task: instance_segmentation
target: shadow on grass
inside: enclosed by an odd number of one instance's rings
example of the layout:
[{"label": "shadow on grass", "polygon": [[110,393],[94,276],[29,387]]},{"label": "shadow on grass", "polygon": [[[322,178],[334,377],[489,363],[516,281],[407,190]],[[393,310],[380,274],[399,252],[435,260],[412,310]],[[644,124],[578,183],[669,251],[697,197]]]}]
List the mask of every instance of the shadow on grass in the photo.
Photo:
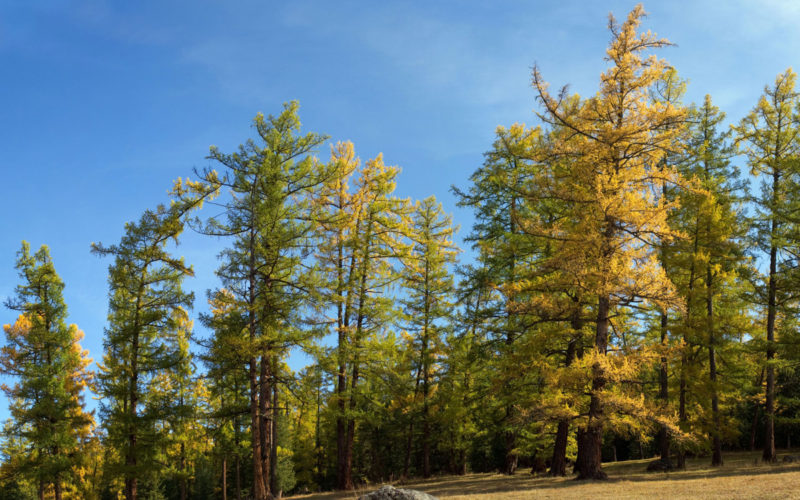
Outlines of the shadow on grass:
[{"label": "shadow on grass", "polygon": [[605,469],[609,475],[609,479],[605,481],[576,481],[573,477],[555,478],[543,476],[533,477],[523,473],[512,476],[506,476],[498,474],[472,474],[465,476],[450,476],[421,481],[410,481],[401,487],[417,489],[436,496],[488,494],[497,494],[537,490],[547,490],[568,489],[578,485],[595,483],[604,484],[638,483],[674,481],[678,482],[717,478],[751,476],[800,472],[800,464],[753,464],[753,461],[732,456],[728,464],[718,467],[712,467],[702,463],[707,459],[696,459],[687,470],[647,473],[645,469],[650,460],[606,464]]},{"label": "shadow on grass", "polygon": [[[635,483],[646,484],[657,482],[679,482],[719,478],[766,475],[800,472],[800,464],[764,464],[759,462],[760,452],[736,452],[725,455],[726,464],[719,467],[710,467],[708,458],[700,458],[690,459],[686,470],[667,472],[646,472],[646,468],[651,459],[621,462],[605,463],[604,467],[610,478],[605,481],[575,481],[574,477],[554,478],[546,476],[532,476],[525,472],[510,476],[493,473],[469,474],[465,476],[444,476],[434,477],[427,480],[411,480],[394,486],[419,490],[440,497],[463,495],[484,495],[511,493],[520,493],[528,491],[550,491],[566,490],[580,485],[595,484],[621,485],[628,483],[632,489],[636,488]],[[377,489],[381,484],[375,484],[352,492],[332,492],[301,497],[311,499],[355,499],[361,494]]]}]

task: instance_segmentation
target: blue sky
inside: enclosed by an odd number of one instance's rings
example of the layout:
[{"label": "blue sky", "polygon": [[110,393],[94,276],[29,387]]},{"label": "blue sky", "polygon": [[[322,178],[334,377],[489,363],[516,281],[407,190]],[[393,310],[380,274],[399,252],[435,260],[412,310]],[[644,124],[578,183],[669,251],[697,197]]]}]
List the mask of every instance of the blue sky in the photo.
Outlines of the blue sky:
[{"label": "blue sky", "polygon": [[[352,140],[364,160],[383,151],[386,163],[403,167],[397,194],[419,199],[434,193],[467,233],[471,214],[456,208],[448,187],[453,184],[463,187],[491,144],[495,127],[516,122],[534,123],[535,99],[528,82],[534,62],[554,87],[570,82],[572,90],[584,95],[595,92],[609,35],[605,27],[609,10],[622,19],[635,3],[614,1],[393,2],[135,1],[0,0],[0,60],[4,72],[0,103],[0,160],[3,216],[0,221],[0,297],[7,298],[18,280],[13,265],[21,240],[48,245],[65,284],[70,320],[86,331],[85,347],[100,360],[106,312],[107,262],[88,254],[91,241],[118,242],[125,222],[136,219],[143,210],[164,201],[172,180],[208,163],[205,156],[212,143],[227,152],[251,136],[250,122],[257,112],[278,113],[284,100],[299,99],[305,130],[329,134],[333,140]],[[644,3],[650,15],[644,26],[679,45],[660,52],[690,83],[687,101],[699,101],[708,92],[732,120],[739,120],[755,103],[764,86],[788,66],[797,65],[800,52],[800,2],[767,0],[733,1],[664,1]],[[178,250],[195,266],[197,277],[188,284],[198,292],[197,309],[201,308],[205,290],[216,285],[213,272],[221,242],[188,234]],[[0,324],[14,321],[15,313],[0,308]],[[0,418],[8,414],[0,398]]]}]

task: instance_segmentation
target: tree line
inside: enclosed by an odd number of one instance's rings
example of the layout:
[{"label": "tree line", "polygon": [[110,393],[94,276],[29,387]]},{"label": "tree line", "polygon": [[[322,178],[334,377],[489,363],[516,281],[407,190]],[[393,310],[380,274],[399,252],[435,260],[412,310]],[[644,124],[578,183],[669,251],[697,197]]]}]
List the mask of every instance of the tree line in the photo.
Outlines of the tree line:
[{"label": "tree line", "polygon": [[[0,498],[255,499],[419,476],[498,470],[512,475],[521,467],[558,476],[604,479],[602,461],[657,456],[661,468],[683,467],[687,456],[708,456],[713,465],[723,465],[724,450],[763,448],[763,461],[776,461],[776,442],[791,448],[800,402],[798,315],[800,280],[800,94],[791,68],[766,87],[752,111],[732,127],[708,94],[701,104],[684,104],[686,81],[654,51],[671,43],[639,28],[644,12],[639,5],[621,22],[609,17],[610,40],[597,94],[582,98],[565,87],[552,94],[538,66],[531,74],[539,109],[535,126],[498,127],[495,141],[465,188],[452,187],[461,207],[472,212],[475,220],[465,239],[474,257],[459,263],[453,220],[434,197],[413,201],[394,194],[401,169],[385,164],[382,155],[362,162],[350,141],[333,143],[326,161],[317,156],[329,137],[301,131],[297,102],[286,103],[278,116],[255,116],[255,136],[230,154],[211,147],[210,166],[174,183],[168,204],[146,210],[115,245],[92,244],[91,252],[108,260],[108,315],[102,359],[93,371],[77,325],[68,325],[61,281],[46,246],[33,253],[24,241],[16,261],[20,282],[6,306],[20,315],[6,327],[0,370],[14,382],[3,386],[12,413],[3,430]],[[177,254],[177,244],[186,229],[226,241],[216,273],[220,284],[207,292],[208,312],[197,317],[207,334],[196,333],[190,313],[196,298],[183,288],[194,269]],[[298,372],[286,365],[289,355],[302,351],[314,361]],[[100,399],[97,411],[88,411],[84,400],[87,387]],[[756,178],[763,179],[758,193],[748,188]]]}]

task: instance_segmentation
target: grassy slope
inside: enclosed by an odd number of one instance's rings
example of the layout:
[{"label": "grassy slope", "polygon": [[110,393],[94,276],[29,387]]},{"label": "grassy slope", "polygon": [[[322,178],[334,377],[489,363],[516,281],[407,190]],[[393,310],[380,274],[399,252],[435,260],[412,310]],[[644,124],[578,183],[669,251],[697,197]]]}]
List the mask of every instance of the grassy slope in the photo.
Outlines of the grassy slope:
[{"label": "grassy slope", "polygon": [[[779,463],[774,465],[759,463],[760,452],[724,453],[725,465],[719,468],[710,467],[708,458],[689,460],[686,471],[666,473],[645,473],[646,464],[651,460],[640,460],[603,464],[610,480],[605,482],[578,482],[568,478],[533,477],[525,470],[511,477],[498,474],[471,474],[464,476],[444,476],[422,481],[412,481],[402,486],[427,492],[440,498],[455,500],[498,499],[531,499],[606,498],[619,499],[642,498],[717,498],[721,499],[762,498],[800,498],[800,463],[784,464],[780,462],[784,454],[779,454]],[[320,500],[349,499],[357,498],[359,493],[331,493],[294,497]],[[376,485],[363,491],[377,489]]]}]

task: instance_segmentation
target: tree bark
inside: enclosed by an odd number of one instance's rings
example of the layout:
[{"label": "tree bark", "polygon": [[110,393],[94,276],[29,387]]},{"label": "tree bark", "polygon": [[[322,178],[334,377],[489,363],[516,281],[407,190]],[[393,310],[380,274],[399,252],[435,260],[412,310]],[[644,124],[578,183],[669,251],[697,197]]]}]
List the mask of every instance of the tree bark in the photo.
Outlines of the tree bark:
[{"label": "tree bark", "polygon": [[185,452],[185,444],[181,442],[180,447],[180,469],[181,475],[179,483],[179,488],[180,500],[186,500],[187,496],[187,481],[184,475],[186,465]]},{"label": "tree bark", "polygon": [[723,463],[722,457],[721,442],[719,432],[720,427],[719,400],[717,388],[717,375],[715,342],[716,342],[714,329],[712,281],[712,272],[710,262],[706,270],[706,287],[707,291],[706,298],[707,320],[709,336],[709,374],[711,385],[712,427],[712,466],[721,466]]},{"label": "tree bark", "polygon": [[[681,368],[679,394],[679,422],[682,428],[686,426],[688,419],[686,408],[686,403],[687,381],[689,339],[685,328],[683,336],[683,343],[681,355]],[[693,251],[690,268],[690,273],[688,285],[688,298],[686,308],[686,323],[691,321],[694,287],[696,272],[696,261],[699,244],[699,219],[695,225],[693,239]],[[685,469],[685,450],[680,446],[676,463],[678,468]]]},{"label": "tree bark", "polygon": [[222,500],[227,500],[227,456],[223,456],[222,461]]},{"label": "tree bark", "polygon": [[[750,450],[754,451],[756,447],[756,435],[760,409],[760,405],[756,400],[754,411],[754,415],[751,427],[750,444]],[[757,386],[760,388],[763,383],[764,378],[765,374],[765,368],[762,368],[758,381]]]},{"label": "tree bark", "polygon": [[133,474],[133,469],[135,469],[137,462],[136,452],[137,440],[137,431],[136,422],[137,418],[138,390],[138,379],[139,375],[138,366],[139,332],[140,326],[139,319],[139,315],[141,304],[141,299],[144,289],[144,277],[142,276],[136,300],[136,315],[134,319],[130,366],[131,372],[128,398],[130,403],[129,410],[129,414],[130,422],[128,432],[128,450],[126,458],[126,462],[127,470],[125,474],[125,492],[127,500],[136,500],[137,496],[137,478]]},{"label": "tree bark", "polygon": [[236,492],[236,500],[242,500],[242,494],[241,496],[242,491],[241,486],[241,461],[238,452],[235,459],[236,481],[236,486],[235,484]]},{"label": "tree bark", "polygon": [[[596,362],[592,369],[592,386],[588,418],[588,423],[578,431],[578,444],[579,452],[576,466],[578,475],[577,479],[587,479],[598,480],[607,479],[607,475],[602,469],[602,444],[604,409],[601,394],[607,382],[604,369]],[[609,296],[605,295],[599,298],[598,305],[595,346],[598,355],[605,356],[607,351],[608,339],[610,300]]]},{"label": "tree bark", "polygon": [[[568,442],[570,422],[566,417],[558,422],[549,475],[554,477],[566,475],[566,450]],[[573,316],[571,322],[572,329],[576,332],[568,344],[565,359],[565,366],[570,367],[575,358],[576,349],[579,333],[582,327],[581,314],[580,308]]]},{"label": "tree bark", "polygon": [[[272,385],[273,399],[272,404],[271,435],[270,460],[270,466],[271,492],[276,493],[280,498],[281,492],[278,483],[278,475],[277,468],[278,462],[277,458],[278,436],[277,438],[278,432],[277,414],[279,406],[279,396],[277,383]],[[274,364],[277,368],[277,359]]]},{"label": "tree bark", "polygon": [[425,266],[425,284],[426,288],[424,296],[424,328],[422,342],[422,349],[421,356],[422,360],[423,390],[423,432],[422,436],[423,442],[423,478],[429,478],[431,474],[430,455],[430,435],[429,404],[428,400],[429,394],[430,373],[429,358],[428,350],[429,346],[429,332],[430,310],[429,292],[428,288],[429,284],[429,263],[426,259]]},{"label": "tree bark", "polygon": [[[669,404],[668,381],[668,360],[665,352],[663,353],[660,360],[660,368],[659,377],[660,387],[659,396],[662,407],[665,411]],[[661,461],[671,467],[670,454],[670,436],[666,425],[662,425],[659,430],[658,439]],[[666,349],[668,338],[668,316],[665,310],[661,315],[661,343],[662,349]]]},{"label": "tree bark", "polygon": [[[250,387],[250,400],[252,467],[253,479],[252,500],[266,500],[267,496],[263,470],[261,424],[262,415],[259,402],[260,388],[258,377],[257,359],[255,355],[251,355],[248,361],[248,372]],[[248,320],[248,331],[251,349],[256,349],[255,341],[256,341],[257,324],[255,308],[256,278],[255,247],[255,229],[251,227],[249,239],[248,300],[248,304],[250,308]]]},{"label": "tree bark", "polygon": [[549,472],[549,476],[566,476],[566,450],[568,442],[569,430],[569,419],[561,419],[558,423],[551,465]]},{"label": "tree bark", "polygon": [[272,418],[272,409],[271,400],[272,396],[271,381],[272,374],[270,362],[270,354],[265,350],[262,354],[260,362],[259,399],[259,424],[261,474],[262,473],[261,481],[264,486],[264,498],[271,498],[271,458],[272,428],[271,424]]},{"label": "tree bark", "polygon": [[[773,362],[775,354],[775,327],[777,308],[776,296],[777,292],[777,247],[775,241],[777,234],[777,220],[774,214],[771,223],[771,243],[769,267],[767,317],[767,347],[765,421],[765,437],[762,460],[766,462],[776,462],[774,429],[775,397],[775,374]],[[779,187],[779,175],[777,169],[773,174],[773,197],[777,196],[777,191]]]}]

